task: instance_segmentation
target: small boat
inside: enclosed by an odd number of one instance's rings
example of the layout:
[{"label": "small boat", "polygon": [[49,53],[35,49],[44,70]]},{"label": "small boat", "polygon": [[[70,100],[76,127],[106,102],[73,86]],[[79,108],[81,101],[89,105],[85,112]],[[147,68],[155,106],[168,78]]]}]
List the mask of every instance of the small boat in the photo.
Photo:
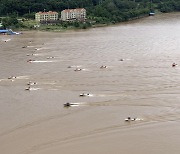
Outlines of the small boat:
[{"label": "small boat", "polygon": [[154,16],[156,14],[154,12],[150,12],[149,15],[150,16]]},{"label": "small boat", "polygon": [[24,90],[26,90],[30,91],[31,89],[30,85],[29,87]]},{"label": "small boat", "polygon": [[36,60],[29,59],[29,60],[26,61],[28,62],[32,62]]},{"label": "small boat", "polygon": [[127,117],[125,120],[126,122],[135,121],[137,119],[135,118]]},{"label": "small boat", "polygon": [[82,71],[82,69],[81,68],[77,68],[73,71]]},{"label": "small boat", "polygon": [[82,97],[89,96],[91,95],[88,93],[87,94],[83,93],[78,96]]},{"label": "small boat", "polygon": [[64,107],[69,107],[75,104],[71,103],[68,102],[64,104]]},{"label": "small boat", "polygon": [[10,29],[2,29],[1,31],[0,29],[0,34],[4,34],[13,35],[19,35],[20,33],[18,32],[14,32]]},{"label": "small boat", "polygon": [[172,66],[173,67],[177,66],[177,64],[175,63],[173,63]]},{"label": "small boat", "polygon": [[8,77],[8,79],[14,79],[18,77],[15,76],[12,76]]},{"label": "small boat", "polygon": [[52,59],[56,57],[54,57],[47,57],[47,59]]},{"label": "small boat", "polygon": [[102,68],[107,68],[107,66],[103,65],[99,68],[104,69]]},{"label": "small boat", "polygon": [[38,83],[30,81],[26,84],[29,85],[36,85]]},{"label": "small boat", "polygon": [[142,121],[144,119],[139,118],[135,118],[127,117],[125,120],[125,122],[136,121]]}]

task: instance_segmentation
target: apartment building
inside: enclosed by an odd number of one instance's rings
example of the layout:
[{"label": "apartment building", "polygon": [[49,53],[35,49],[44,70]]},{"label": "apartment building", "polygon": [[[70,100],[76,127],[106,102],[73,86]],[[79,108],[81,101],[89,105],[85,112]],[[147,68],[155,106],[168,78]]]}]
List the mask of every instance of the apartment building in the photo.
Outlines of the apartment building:
[{"label": "apartment building", "polygon": [[47,12],[39,12],[35,14],[35,20],[40,22],[41,21],[51,21],[58,20],[58,13],[56,12],[51,11]]},{"label": "apartment building", "polygon": [[83,8],[78,8],[76,9],[66,9],[61,12],[61,20],[65,21],[74,20],[79,20],[84,21],[86,18],[86,10]]}]

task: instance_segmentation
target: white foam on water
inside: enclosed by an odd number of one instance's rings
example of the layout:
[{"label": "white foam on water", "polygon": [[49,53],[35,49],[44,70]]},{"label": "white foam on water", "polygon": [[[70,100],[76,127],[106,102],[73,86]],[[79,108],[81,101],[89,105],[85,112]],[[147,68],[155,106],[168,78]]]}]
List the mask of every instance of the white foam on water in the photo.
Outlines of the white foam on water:
[{"label": "white foam on water", "polygon": [[91,71],[88,69],[82,69],[82,71]]},{"label": "white foam on water", "polygon": [[32,63],[51,63],[56,61],[40,61],[36,60],[34,61],[29,61]]},{"label": "white foam on water", "polygon": [[16,79],[29,79],[29,76],[17,76]]},{"label": "white foam on water", "polygon": [[28,90],[30,91],[34,91],[42,89],[40,88],[36,88],[32,87]]},{"label": "white foam on water", "polygon": [[81,65],[71,65],[73,66],[68,66],[68,68],[79,68],[83,66]]},{"label": "white foam on water", "polygon": [[11,41],[11,39],[2,39],[2,41],[7,42]]},{"label": "white foam on water", "polygon": [[47,82],[42,82],[42,84],[51,85],[55,85],[57,83],[51,82],[53,83]]},{"label": "white foam on water", "polygon": [[40,51],[38,50],[42,50],[42,48],[35,48],[35,50]]},{"label": "white foam on water", "polygon": [[[86,105],[86,102],[75,102],[77,103],[72,103],[71,107],[72,106],[79,106]],[[71,103],[70,102],[70,104],[71,104]]]}]

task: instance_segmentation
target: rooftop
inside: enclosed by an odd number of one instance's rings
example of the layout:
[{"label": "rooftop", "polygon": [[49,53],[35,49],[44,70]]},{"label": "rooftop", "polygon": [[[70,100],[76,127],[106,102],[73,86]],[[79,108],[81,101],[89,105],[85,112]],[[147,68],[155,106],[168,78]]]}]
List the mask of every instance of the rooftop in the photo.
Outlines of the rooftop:
[{"label": "rooftop", "polygon": [[59,14],[56,12],[50,11],[48,12],[37,12],[37,14]]},{"label": "rooftop", "polygon": [[65,12],[80,11],[86,10],[83,8],[77,8],[75,9],[68,9],[62,10]]}]

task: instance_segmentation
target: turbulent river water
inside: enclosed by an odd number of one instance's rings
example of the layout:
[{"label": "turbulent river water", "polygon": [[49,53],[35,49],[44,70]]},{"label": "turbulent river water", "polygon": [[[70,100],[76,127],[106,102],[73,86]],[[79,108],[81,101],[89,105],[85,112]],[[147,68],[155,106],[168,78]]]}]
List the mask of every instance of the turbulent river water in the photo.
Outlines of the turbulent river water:
[{"label": "turbulent river water", "polygon": [[[180,150],[179,144],[180,140],[180,69],[180,13],[173,13],[171,14],[162,14],[133,21],[113,26],[84,30],[64,32],[63,33],[30,31],[19,35],[8,36],[4,35],[0,35],[0,129],[0,150],[2,154],[94,154],[107,154],[111,153],[116,154],[170,154],[179,154]],[[133,121],[124,121],[128,116],[139,119]],[[75,104],[70,107],[63,107],[66,102]],[[175,67],[171,67],[173,62],[179,64]],[[78,96],[82,93],[89,94],[83,97]],[[102,66],[107,66],[104,68],[99,68]],[[29,88],[28,83],[32,84]]]}]

